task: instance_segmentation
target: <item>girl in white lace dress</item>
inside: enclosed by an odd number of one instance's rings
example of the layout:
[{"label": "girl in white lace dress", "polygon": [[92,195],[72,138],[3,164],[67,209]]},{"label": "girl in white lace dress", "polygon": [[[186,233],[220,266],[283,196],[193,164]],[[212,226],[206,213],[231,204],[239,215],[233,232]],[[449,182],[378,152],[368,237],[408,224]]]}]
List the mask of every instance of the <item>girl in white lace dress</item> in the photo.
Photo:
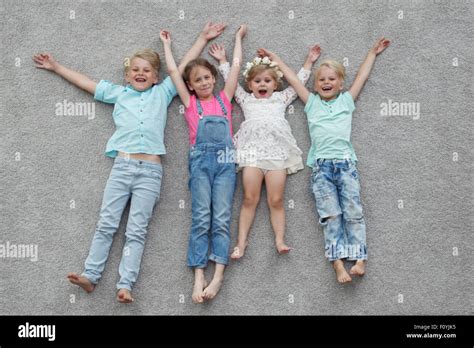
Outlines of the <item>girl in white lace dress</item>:
[{"label": "girl in white lace dress", "polygon": [[[291,174],[303,169],[302,152],[298,147],[285,116],[286,109],[298,96],[293,88],[289,87],[281,91],[276,91],[281,85],[283,75],[276,64],[270,61],[268,57],[258,57],[248,63],[244,73],[246,85],[250,92],[246,92],[239,84],[235,94],[235,99],[242,109],[245,118],[234,138],[236,153],[235,158],[239,168],[242,169],[244,197],[240,212],[238,240],[230,258],[238,259],[243,256],[248,243],[247,239],[255,214],[260,197],[261,188],[264,180],[267,190],[267,199],[270,210],[271,221],[274,232],[277,251],[281,254],[288,253],[291,248],[287,246],[284,239],[285,229],[285,212],[283,202],[287,174]],[[310,49],[303,67],[297,75],[304,85],[310,77],[310,69],[320,54],[320,47],[316,45]],[[219,70],[226,80],[230,67],[226,59],[224,47],[215,43],[210,49],[210,54],[220,62]]]}]

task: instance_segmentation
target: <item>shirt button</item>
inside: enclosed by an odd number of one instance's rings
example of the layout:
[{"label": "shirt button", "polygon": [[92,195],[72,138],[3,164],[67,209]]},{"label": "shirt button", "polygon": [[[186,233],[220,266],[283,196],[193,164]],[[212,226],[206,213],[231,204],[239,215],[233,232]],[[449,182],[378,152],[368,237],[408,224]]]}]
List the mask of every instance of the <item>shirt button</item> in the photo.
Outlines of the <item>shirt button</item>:
[{"label": "shirt button", "polygon": [[143,134],[141,134],[141,137],[143,137]]},{"label": "shirt button", "polygon": [[143,124],[143,122],[140,122],[140,124]]},{"label": "shirt button", "polygon": [[143,112],[143,110],[140,110],[140,112]]}]

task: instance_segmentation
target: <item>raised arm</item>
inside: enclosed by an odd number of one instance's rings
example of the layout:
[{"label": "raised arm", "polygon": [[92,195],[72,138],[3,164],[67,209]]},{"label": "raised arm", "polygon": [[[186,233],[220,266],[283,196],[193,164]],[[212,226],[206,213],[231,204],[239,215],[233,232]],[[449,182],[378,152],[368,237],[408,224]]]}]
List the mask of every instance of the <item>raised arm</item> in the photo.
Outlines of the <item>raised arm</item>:
[{"label": "raised arm", "polygon": [[202,51],[205,47],[209,41],[220,35],[225,29],[226,25],[222,23],[213,24],[211,21],[206,24],[195,42],[185,55],[180,62],[178,69],[181,74],[183,74],[186,65],[192,60],[198,58]]},{"label": "raised arm", "polygon": [[[230,72],[230,65],[227,60],[224,46],[216,43],[211,46],[209,50],[209,54],[216,59],[219,63],[218,71],[220,72],[224,79],[224,82],[228,80]],[[234,95],[234,99],[237,103],[241,104],[249,94],[241,87],[238,82],[236,88]]]},{"label": "raised arm", "polygon": [[235,93],[238,83],[239,75],[242,59],[242,40],[245,36],[247,32],[247,25],[241,25],[236,33],[235,38],[235,42],[233,58],[230,71],[227,79],[225,83],[224,91],[228,99],[231,100]]},{"label": "raised arm", "polygon": [[[300,80],[294,71],[285,64],[277,54],[261,47],[257,52],[259,56],[263,57],[264,56],[268,56],[272,61],[276,63],[282,72],[284,76],[288,82],[295,90],[301,100],[302,100],[305,105],[310,93],[303,83]],[[306,60],[305,62],[305,66],[308,66]]]},{"label": "raised arm", "polygon": [[352,96],[354,100],[357,98],[369,76],[374,64],[377,55],[384,51],[389,45],[390,41],[382,37],[377,40],[373,47],[368,52],[367,56],[362,64],[352,85],[348,91]]},{"label": "raised arm", "polygon": [[165,59],[168,73],[172,80],[176,88],[181,100],[186,108],[189,106],[190,98],[190,94],[188,90],[185,82],[182,76],[182,74],[179,70],[174,59],[171,48],[171,37],[169,32],[161,29],[160,34],[160,38],[163,44],[165,55]]},{"label": "raised arm", "polygon": [[303,65],[303,69],[307,70],[311,70],[313,65],[319,57],[321,53],[321,48],[319,44],[316,44],[310,48]]},{"label": "raised arm", "polygon": [[38,68],[48,70],[54,72],[73,84],[82,89],[94,95],[96,89],[97,83],[88,77],[80,73],[67,68],[58,63],[50,54],[46,53],[42,53],[33,56],[33,60],[36,64],[34,65]]}]

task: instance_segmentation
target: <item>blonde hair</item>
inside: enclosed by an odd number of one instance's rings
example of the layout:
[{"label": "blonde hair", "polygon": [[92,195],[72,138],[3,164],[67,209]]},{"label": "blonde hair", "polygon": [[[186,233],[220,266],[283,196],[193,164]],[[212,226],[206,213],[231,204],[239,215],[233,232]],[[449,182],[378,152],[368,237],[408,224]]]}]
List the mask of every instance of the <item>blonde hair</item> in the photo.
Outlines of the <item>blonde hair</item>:
[{"label": "blonde hair", "polygon": [[157,75],[159,74],[160,64],[160,57],[158,53],[151,49],[147,48],[148,49],[143,49],[135,52],[132,56],[125,59],[124,63],[124,67],[125,73],[128,73],[132,61],[136,58],[140,58],[145,60],[149,62],[152,67],[155,71]]},{"label": "blonde hair", "polygon": [[250,82],[258,75],[264,72],[264,71],[268,71],[277,84],[277,89],[281,88],[282,84],[282,80],[278,75],[275,69],[271,67],[268,65],[256,65],[249,69],[247,75],[246,73],[245,80],[248,88]]},{"label": "blonde hair", "polygon": [[319,73],[323,67],[326,67],[331,69],[336,72],[336,73],[340,79],[344,81],[345,79],[345,67],[340,63],[335,60],[331,59],[325,59],[319,66],[315,72],[315,78],[317,78]]}]

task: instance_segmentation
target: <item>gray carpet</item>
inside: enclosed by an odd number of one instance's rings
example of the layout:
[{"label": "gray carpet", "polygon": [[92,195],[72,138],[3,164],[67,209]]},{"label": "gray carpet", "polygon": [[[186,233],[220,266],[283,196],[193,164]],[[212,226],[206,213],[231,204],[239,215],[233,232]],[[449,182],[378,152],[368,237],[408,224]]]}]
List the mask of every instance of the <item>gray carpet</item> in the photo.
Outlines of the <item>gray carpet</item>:
[{"label": "gray carpet", "polygon": [[[259,1],[24,1],[1,1],[0,146],[0,245],[34,244],[38,249],[37,261],[10,256],[0,258],[0,314],[159,314],[194,315],[237,314],[346,315],[389,314],[473,314],[472,279],[473,230],[473,90],[472,1],[344,1],[308,0],[297,2],[269,0]],[[121,64],[125,56],[140,48],[151,47],[163,54],[158,35],[161,27],[171,30],[175,56],[182,57],[208,18],[229,23],[226,31],[217,41],[232,49],[234,32],[240,23],[247,23],[250,31],[244,42],[244,60],[249,61],[261,45],[276,51],[293,68],[298,70],[310,45],[318,41],[324,50],[321,59],[331,57],[347,62],[347,84],[351,83],[370,46],[380,34],[392,39],[392,45],[378,58],[370,78],[360,96],[353,120],[352,140],[359,158],[363,203],[367,223],[369,252],[368,275],[345,286],[337,284],[330,264],[324,258],[322,230],[318,227],[314,200],[309,187],[309,168],[289,177],[286,191],[287,213],[287,241],[294,249],[288,256],[276,256],[264,191],[251,234],[247,257],[227,268],[225,284],[215,300],[204,305],[191,304],[192,273],[186,266],[186,248],[191,219],[190,194],[187,188],[187,130],[177,97],[170,106],[165,138],[167,149],[161,198],[151,222],[140,275],[134,291],[136,303],[126,306],[116,303],[115,289],[127,215],[123,216],[103,277],[95,292],[88,295],[66,281],[67,271],[82,271],[99,213],[103,190],[113,161],[103,155],[106,142],[113,132],[112,106],[95,103],[95,117],[56,115],[57,102],[91,103],[93,98],[52,73],[35,69],[30,58],[34,53],[48,51],[64,64],[93,78],[123,83]],[[301,149],[307,154],[311,145],[302,103],[298,100],[288,118]],[[384,104],[409,103],[420,108],[401,115],[383,115]],[[240,177],[233,208],[232,245],[235,239],[242,191]],[[244,118],[236,105],[233,128],[237,129]]]}]

